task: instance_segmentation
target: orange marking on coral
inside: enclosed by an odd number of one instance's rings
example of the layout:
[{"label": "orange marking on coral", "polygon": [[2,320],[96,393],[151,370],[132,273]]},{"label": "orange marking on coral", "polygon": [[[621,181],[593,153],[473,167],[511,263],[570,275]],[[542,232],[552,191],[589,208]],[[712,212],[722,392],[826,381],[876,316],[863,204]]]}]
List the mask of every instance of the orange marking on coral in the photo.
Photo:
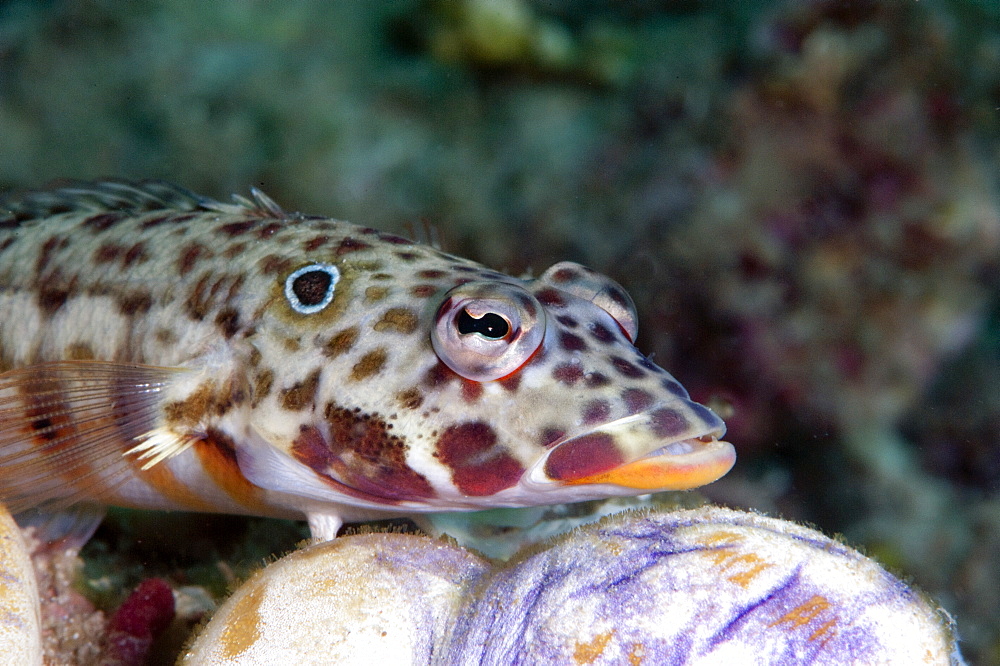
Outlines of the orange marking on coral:
[{"label": "orange marking on coral", "polygon": [[602,655],[614,632],[599,633],[590,643],[578,643],[574,651],[574,661],[578,664],[589,664],[594,662]]},{"label": "orange marking on coral", "polygon": [[820,595],[815,595],[807,601],[794,608],[778,619],[770,624],[771,627],[785,623],[789,623],[794,627],[806,625],[814,619],[822,612],[830,607],[831,603],[824,597]]},{"label": "orange marking on coral", "polygon": [[824,645],[836,635],[835,627],[837,622],[837,618],[832,618],[824,623],[811,634],[808,639],[811,641],[823,638],[821,645]]},{"label": "orange marking on coral", "polygon": [[634,643],[631,648],[627,656],[629,663],[633,666],[638,666],[643,663],[645,655],[645,646],[641,643]]},{"label": "orange marking on coral", "polygon": [[758,556],[751,554],[739,559],[755,564],[749,569],[729,576],[728,580],[745,588],[763,571],[773,566],[773,564],[762,561]]}]

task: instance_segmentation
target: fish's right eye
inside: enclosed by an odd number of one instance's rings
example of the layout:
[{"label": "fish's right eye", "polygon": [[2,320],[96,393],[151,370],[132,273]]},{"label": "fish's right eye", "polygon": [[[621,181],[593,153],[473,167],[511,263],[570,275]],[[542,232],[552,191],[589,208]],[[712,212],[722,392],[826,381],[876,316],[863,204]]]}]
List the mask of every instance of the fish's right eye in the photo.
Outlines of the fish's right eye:
[{"label": "fish's right eye", "polygon": [[440,360],[459,375],[473,381],[489,381],[499,379],[516,371],[528,360],[541,344],[545,331],[544,310],[531,294],[515,285],[501,282],[470,282],[456,287],[449,291],[438,310],[432,334],[432,345]]}]

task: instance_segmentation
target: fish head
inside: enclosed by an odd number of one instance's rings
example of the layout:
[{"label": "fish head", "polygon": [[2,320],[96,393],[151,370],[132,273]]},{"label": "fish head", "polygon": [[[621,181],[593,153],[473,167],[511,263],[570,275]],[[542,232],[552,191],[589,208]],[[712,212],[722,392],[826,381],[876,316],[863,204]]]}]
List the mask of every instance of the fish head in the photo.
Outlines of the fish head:
[{"label": "fish head", "polygon": [[407,266],[372,268],[336,257],[287,269],[276,300],[285,331],[297,328],[304,343],[274,370],[272,393],[256,409],[253,428],[307,474],[275,475],[245,454],[240,459],[255,484],[307,497],[402,512],[540,505],[698,487],[722,477],[735,462],[733,446],[721,440],[726,426],[711,410],[691,400],[681,384],[634,348],[638,317],[626,291],[611,280],[576,263],[560,262],[532,281],[513,278],[417,245],[406,253],[420,257]]}]

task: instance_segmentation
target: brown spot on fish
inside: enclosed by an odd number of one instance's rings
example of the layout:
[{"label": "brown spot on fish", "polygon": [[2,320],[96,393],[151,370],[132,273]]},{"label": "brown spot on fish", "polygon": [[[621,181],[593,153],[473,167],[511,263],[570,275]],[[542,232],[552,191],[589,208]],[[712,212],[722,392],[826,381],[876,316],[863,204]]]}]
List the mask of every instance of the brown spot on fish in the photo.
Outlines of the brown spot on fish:
[{"label": "brown spot on fish", "polygon": [[143,221],[140,226],[140,230],[148,230],[172,221],[172,215],[158,215]]},{"label": "brown spot on fish", "polygon": [[275,275],[287,273],[292,265],[291,259],[272,254],[266,256],[259,260],[258,265],[262,273],[266,275]]},{"label": "brown spot on fish", "polygon": [[629,378],[639,378],[645,376],[645,371],[625,359],[618,357],[612,357],[611,361],[617,371],[622,375]]},{"label": "brown spot on fish", "polygon": [[303,242],[302,247],[305,252],[313,252],[321,247],[329,241],[330,237],[327,235],[320,235]]},{"label": "brown spot on fish", "polygon": [[561,292],[553,288],[546,288],[538,291],[535,295],[538,301],[544,305],[551,307],[558,307],[560,308],[565,306],[565,300]]},{"label": "brown spot on fish", "polygon": [[655,435],[666,438],[675,437],[683,433],[688,429],[689,425],[684,415],[673,409],[667,407],[658,409],[651,414],[652,428]]},{"label": "brown spot on fish", "polygon": [[1,253],[10,247],[14,243],[15,239],[12,235],[11,237],[6,238],[0,242],[0,253]]},{"label": "brown spot on fish", "polygon": [[396,398],[402,408],[411,410],[419,408],[423,401],[423,393],[416,387],[412,387],[400,392],[396,396]]},{"label": "brown spot on fish", "polygon": [[461,391],[463,400],[467,403],[475,403],[481,396],[483,392],[483,387],[481,383],[463,379],[461,385]]},{"label": "brown spot on fish", "polygon": [[376,273],[371,276],[371,279],[381,281],[391,280],[394,279],[394,276],[386,273]]},{"label": "brown spot on fish", "polygon": [[274,234],[283,228],[283,224],[275,222],[271,222],[257,231],[257,236],[262,240],[268,239]]},{"label": "brown spot on fish", "polygon": [[420,298],[427,298],[434,295],[438,289],[436,286],[428,284],[415,285],[410,290],[410,294],[415,297]]},{"label": "brown spot on fish", "polygon": [[435,279],[443,277],[447,275],[446,271],[435,269],[429,269],[425,270],[420,270],[417,274],[418,277],[428,279]]},{"label": "brown spot on fish", "polygon": [[153,302],[151,294],[147,292],[138,292],[138,291],[122,295],[118,300],[119,311],[125,316],[143,315],[151,309]]},{"label": "brown spot on fish", "polygon": [[149,257],[147,253],[143,242],[137,242],[130,247],[126,252],[122,260],[122,264],[123,269],[128,269],[133,265],[139,263],[143,263],[149,259]]},{"label": "brown spot on fish", "polygon": [[338,332],[334,335],[324,344],[323,349],[324,355],[330,358],[336,358],[351,350],[358,339],[359,335],[359,331],[356,325]]},{"label": "brown spot on fish", "polygon": [[238,242],[229,246],[222,254],[223,257],[231,260],[241,256],[246,252],[247,243],[243,242]]},{"label": "brown spot on fish", "polygon": [[383,348],[379,348],[365,354],[361,358],[352,368],[350,378],[353,381],[360,381],[368,378],[382,371],[387,361],[387,351]]},{"label": "brown spot on fish", "polygon": [[209,289],[209,282],[214,275],[210,272],[204,272],[195,284],[184,303],[185,310],[189,317],[194,320],[199,321],[203,320],[209,309],[209,300],[211,296]]},{"label": "brown spot on fish", "polygon": [[314,402],[315,396],[319,383],[321,371],[317,368],[310,375],[300,382],[287,389],[282,390],[279,395],[279,402],[282,408],[289,411],[301,411],[311,406]]},{"label": "brown spot on fish", "polygon": [[227,223],[216,228],[216,233],[228,235],[230,237],[235,237],[243,234],[253,229],[258,224],[258,220],[243,220],[245,221]]},{"label": "brown spot on fish", "polygon": [[175,345],[177,341],[177,337],[173,330],[163,328],[159,328],[154,334],[156,341],[163,346]]},{"label": "brown spot on fish", "polygon": [[209,381],[202,384],[183,400],[170,402],[164,405],[163,412],[167,423],[172,426],[192,427],[198,425],[209,412],[214,405],[214,391],[215,387],[213,382]]},{"label": "brown spot on fish", "polygon": [[88,218],[83,222],[83,226],[89,229],[95,233],[99,233],[107,230],[122,220],[123,216],[118,213],[107,212],[99,214]]},{"label": "brown spot on fish", "polygon": [[615,335],[609,329],[599,322],[591,322],[588,328],[593,337],[600,342],[605,343],[612,343],[615,339]]},{"label": "brown spot on fish", "polygon": [[80,342],[69,344],[64,351],[65,360],[91,360],[96,358],[94,351],[90,345]]},{"label": "brown spot on fish", "polygon": [[498,446],[497,435],[489,425],[482,421],[472,421],[448,427],[438,438],[434,454],[442,463],[452,469],[452,481],[460,491],[469,496],[484,496],[494,494],[517,484],[524,472],[524,468],[504,447]]},{"label": "brown spot on fish", "polygon": [[505,390],[512,393],[517,391],[521,381],[521,373],[515,372],[498,380],[497,383]]},{"label": "brown spot on fish", "polygon": [[179,274],[183,276],[190,272],[200,258],[209,255],[209,252],[204,245],[197,243],[193,243],[184,247],[179,254],[177,262],[177,269]]},{"label": "brown spot on fish", "polygon": [[67,239],[56,236],[52,236],[46,240],[42,247],[36,260],[35,272],[40,275],[46,271],[53,254],[57,249],[61,249],[67,243]]},{"label": "brown spot on fish", "polygon": [[389,291],[388,287],[376,286],[371,286],[366,288],[365,293],[365,301],[369,303],[377,302],[384,299],[388,295]]},{"label": "brown spot on fish", "polygon": [[624,463],[624,457],[617,447],[613,437],[606,433],[591,433],[570,440],[558,446],[550,453],[545,465],[545,473],[554,480],[572,480],[608,471]]},{"label": "brown spot on fish", "polygon": [[238,332],[240,324],[239,317],[239,312],[235,307],[227,306],[221,309],[215,318],[215,323],[220,329],[226,339],[230,339]]},{"label": "brown spot on fish", "polygon": [[597,424],[607,422],[611,412],[609,403],[605,400],[601,399],[596,399],[587,403],[584,407],[582,414],[582,422],[587,425]]},{"label": "brown spot on fish", "polygon": [[406,262],[412,262],[419,258],[419,254],[412,252],[397,251],[393,253],[400,259]]},{"label": "brown spot on fish", "polygon": [[565,432],[562,428],[550,427],[542,430],[539,443],[543,448],[548,448],[560,440],[565,437]]},{"label": "brown spot on fish", "polygon": [[524,311],[531,317],[535,317],[537,314],[537,308],[532,298],[527,293],[516,292],[515,296]]},{"label": "brown spot on fish", "polygon": [[342,255],[370,248],[371,246],[367,243],[346,236],[340,243],[336,251],[337,255]]},{"label": "brown spot on fish", "polygon": [[42,312],[48,316],[53,315],[67,300],[70,292],[67,288],[55,286],[48,286],[43,284],[40,288],[37,298],[37,303]]},{"label": "brown spot on fish", "polygon": [[372,326],[376,332],[395,332],[405,334],[411,334],[416,331],[418,324],[418,318],[415,312],[408,308],[402,307],[395,307],[388,310],[384,313],[382,318]]},{"label": "brown spot on fish", "polygon": [[589,388],[600,388],[608,385],[611,381],[607,376],[599,372],[595,372],[586,374],[586,386]]},{"label": "brown spot on fish", "polygon": [[91,260],[98,264],[106,264],[114,261],[124,252],[124,247],[118,244],[112,243],[104,243],[96,249]]},{"label": "brown spot on fish", "polygon": [[378,239],[387,243],[401,245],[414,245],[413,241],[401,237],[396,235],[385,233],[378,233]]},{"label": "brown spot on fish", "polygon": [[585,341],[580,337],[572,333],[566,332],[562,332],[559,336],[559,341],[562,348],[568,351],[586,351],[588,347]]},{"label": "brown spot on fish", "polygon": [[390,433],[391,426],[376,414],[364,413],[357,409],[349,410],[331,403],[326,406],[325,415],[330,431],[330,449],[337,459],[331,462],[331,467],[338,468],[344,481],[355,488],[371,495],[396,499],[413,499],[433,497],[435,493],[428,480],[410,468],[406,460],[406,445],[403,439]]},{"label": "brown spot on fish", "polygon": [[555,367],[552,373],[552,377],[559,382],[568,385],[572,385],[584,378],[584,373],[579,364],[573,363],[564,363]]},{"label": "brown spot on fish", "polygon": [[270,369],[265,369],[257,374],[254,379],[252,385],[251,406],[256,407],[265,398],[270,394],[274,383],[274,372]]},{"label": "brown spot on fish", "polygon": [[631,388],[625,390],[622,394],[622,398],[625,405],[627,414],[629,415],[644,411],[653,405],[655,399],[653,395],[643,389]]},{"label": "brown spot on fish", "polygon": [[302,346],[300,338],[285,337],[282,341],[282,344],[286,351],[293,353],[300,351]]},{"label": "brown spot on fish", "polygon": [[439,361],[428,370],[423,381],[424,384],[431,388],[438,388],[450,382],[459,378],[458,374]]},{"label": "brown spot on fish", "polygon": [[577,320],[572,317],[568,315],[559,315],[555,318],[559,323],[568,328],[576,328],[578,324]]}]

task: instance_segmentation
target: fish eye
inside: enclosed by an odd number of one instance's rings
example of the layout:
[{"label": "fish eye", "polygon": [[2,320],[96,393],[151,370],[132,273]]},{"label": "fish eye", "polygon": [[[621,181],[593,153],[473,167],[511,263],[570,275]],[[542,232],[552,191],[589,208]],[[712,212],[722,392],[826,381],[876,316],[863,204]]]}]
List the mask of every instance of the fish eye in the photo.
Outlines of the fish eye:
[{"label": "fish eye", "polygon": [[441,361],[460,376],[473,381],[490,381],[502,378],[518,370],[541,345],[545,329],[544,310],[531,294],[516,285],[500,282],[470,282],[458,286],[447,292],[437,312],[431,335],[433,348]]},{"label": "fish eye", "polygon": [[284,293],[291,307],[297,312],[303,314],[312,314],[320,311],[326,307],[333,299],[336,284],[340,277],[339,270],[331,264],[317,263],[299,268],[288,276],[285,281]]},{"label": "fish eye", "polygon": [[538,282],[544,282],[584,300],[592,302],[610,315],[614,319],[631,342],[636,341],[638,330],[638,318],[633,300],[625,289],[613,280],[582,265],[568,261],[554,264],[538,278]]},{"label": "fish eye", "polygon": [[510,324],[502,315],[492,312],[486,312],[480,317],[473,317],[464,307],[454,320],[458,331],[461,335],[477,334],[489,340],[498,340],[506,337],[511,330]]}]

